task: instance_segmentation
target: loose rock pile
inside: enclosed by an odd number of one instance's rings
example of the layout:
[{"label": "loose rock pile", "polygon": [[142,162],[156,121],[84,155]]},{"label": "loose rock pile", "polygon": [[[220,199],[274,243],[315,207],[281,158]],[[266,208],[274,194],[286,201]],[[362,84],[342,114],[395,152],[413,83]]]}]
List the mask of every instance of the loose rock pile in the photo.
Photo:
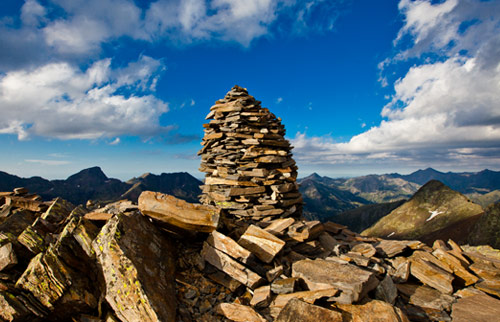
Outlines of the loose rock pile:
[{"label": "loose rock pile", "polygon": [[[329,321],[493,321],[500,315],[500,251],[485,246],[477,247],[459,246],[452,241],[437,241],[432,248],[418,241],[396,241],[361,236],[338,224],[303,221],[295,218],[282,218],[245,225],[247,229],[230,231],[220,221],[215,208],[190,204],[168,196],[145,192],[140,199],[139,208],[128,201],[121,201],[95,210],[76,207],[61,199],[45,202],[34,196],[27,197],[2,194],[0,213],[0,321],[37,321],[52,320],[99,321],[316,321],[320,318]],[[188,228],[175,217],[183,218],[184,211],[190,212],[189,220],[199,223]]]},{"label": "loose rock pile", "polygon": [[201,199],[202,204],[213,205],[224,210],[225,215],[240,218],[259,220],[270,217],[300,217],[302,208],[302,198],[296,182],[297,168],[292,157],[290,143],[284,138],[285,130],[279,119],[266,108],[262,108],[259,102],[249,95],[246,89],[236,86],[226,94],[225,98],[215,102],[206,118],[211,120],[208,124],[204,124],[205,134],[202,143],[203,147],[198,154],[202,156],[200,171],[207,173]]}]

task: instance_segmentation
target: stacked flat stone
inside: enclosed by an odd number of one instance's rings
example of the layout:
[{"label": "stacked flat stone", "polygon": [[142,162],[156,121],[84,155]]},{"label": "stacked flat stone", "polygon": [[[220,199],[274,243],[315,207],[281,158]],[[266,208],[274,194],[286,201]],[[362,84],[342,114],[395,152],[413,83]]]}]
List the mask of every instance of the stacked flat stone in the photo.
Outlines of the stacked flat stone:
[{"label": "stacked flat stone", "polygon": [[266,108],[260,106],[261,102],[256,100],[242,87],[234,86],[223,99],[216,101],[206,118],[211,122],[204,124],[205,134],[202,143],[203,147],[198,154],[202,156],[200,171],[205,172],[205,184],[202,188],[201,202],[224,210],[225,216],[258,220],[271,217],[300,217],[302,213],[302,198],[296,182],[297,167],[291,153],[292,145],[284,138],[285,129],[278,118]]}]

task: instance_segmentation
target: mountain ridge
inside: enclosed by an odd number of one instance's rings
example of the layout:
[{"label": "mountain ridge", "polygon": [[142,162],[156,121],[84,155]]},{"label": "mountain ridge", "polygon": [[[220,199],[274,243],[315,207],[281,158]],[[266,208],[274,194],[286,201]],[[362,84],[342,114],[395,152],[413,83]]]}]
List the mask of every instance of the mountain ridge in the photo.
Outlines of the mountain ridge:
[{"label": "mountain ridge", "polygon": [[45,199],[51,199],[57,197],[61,197],[75,204],[83,204],[90,200],[105,202],[127,198],[135,202],[143,190],[153,190],[173,195],[181,199],[191,202],[197,202],[197,196],[201,191],[198,186],[203,183],[186,172],[174,173],[164,173],[157,175],[146,173],[139,177],[130,179],[125,182],[118,179],[108,178],[100,167],[95,166],[90,168],[84,169],[70,176],[66,179],[48,180],[38,176],[29,178],[24,178],[1,171],[0,172],[0,191],[10,191],[16,187],[24,187],[31,191],[36,192]]}]

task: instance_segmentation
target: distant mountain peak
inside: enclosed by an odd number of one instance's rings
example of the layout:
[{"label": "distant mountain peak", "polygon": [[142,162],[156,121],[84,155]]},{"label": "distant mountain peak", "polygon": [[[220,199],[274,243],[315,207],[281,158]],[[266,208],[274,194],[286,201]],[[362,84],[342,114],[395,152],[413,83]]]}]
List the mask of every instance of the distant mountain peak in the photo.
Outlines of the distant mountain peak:
[{"label": "distant mountain peak", "polygon": [[323,177],[318,174],[315,172],[310,175],[302,179],[305,180],[309,179],[314,180],[321,180]]},{"label": "distant mountain peak", "polygon": [[100,167],[96,166],[94,167],[88,168],[81,171],[69,177],[68,177],[67,181],[72,182],[84,180],[87,182],[89,181],[96,182],[103,182],[108,180],[108,178],[104,173]]}]

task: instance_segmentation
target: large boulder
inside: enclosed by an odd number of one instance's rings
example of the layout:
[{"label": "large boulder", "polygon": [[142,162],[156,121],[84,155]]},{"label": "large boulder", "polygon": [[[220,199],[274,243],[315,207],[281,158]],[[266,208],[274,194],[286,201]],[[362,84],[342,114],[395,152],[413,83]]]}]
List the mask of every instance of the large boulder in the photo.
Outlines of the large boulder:
[{"label": "large boulder", "polygon": [[129,215],[119,214],[110,219],[101,230],[93,245],[99,265],[101,266],[105,282],[105,298],[114,311],[117,317],[122,321],[175,321],[176,311],[175,284],[174,276],[175,272],[175,255],[173,245],[148,219],[136,212]]},{"label": "large boulder", "polygon": [[74,312],[90,312],[97,307],[99,294],[97,270],[94,264],[93,254],[88,254],[85,248],[97,234],[97,228],[79,216],[72,216],[60,234],[56,242],[50,245],[46,251],[40,253],[33,258],[24,272],[16,283],[16,287],[30,293],[50,312],[49,319],[69,319]]},{"label": "large boulder", "polygon": [[204,232],[210,232],[216,229],[219,221],[219,213],[214,207],[206,205],[192,204],[169,195],[163,194],[158,192],[146,191],[139,196],[138,203],[140,211],[144,214],[152,218],[156,221],[163,224],[188,230]]}]

